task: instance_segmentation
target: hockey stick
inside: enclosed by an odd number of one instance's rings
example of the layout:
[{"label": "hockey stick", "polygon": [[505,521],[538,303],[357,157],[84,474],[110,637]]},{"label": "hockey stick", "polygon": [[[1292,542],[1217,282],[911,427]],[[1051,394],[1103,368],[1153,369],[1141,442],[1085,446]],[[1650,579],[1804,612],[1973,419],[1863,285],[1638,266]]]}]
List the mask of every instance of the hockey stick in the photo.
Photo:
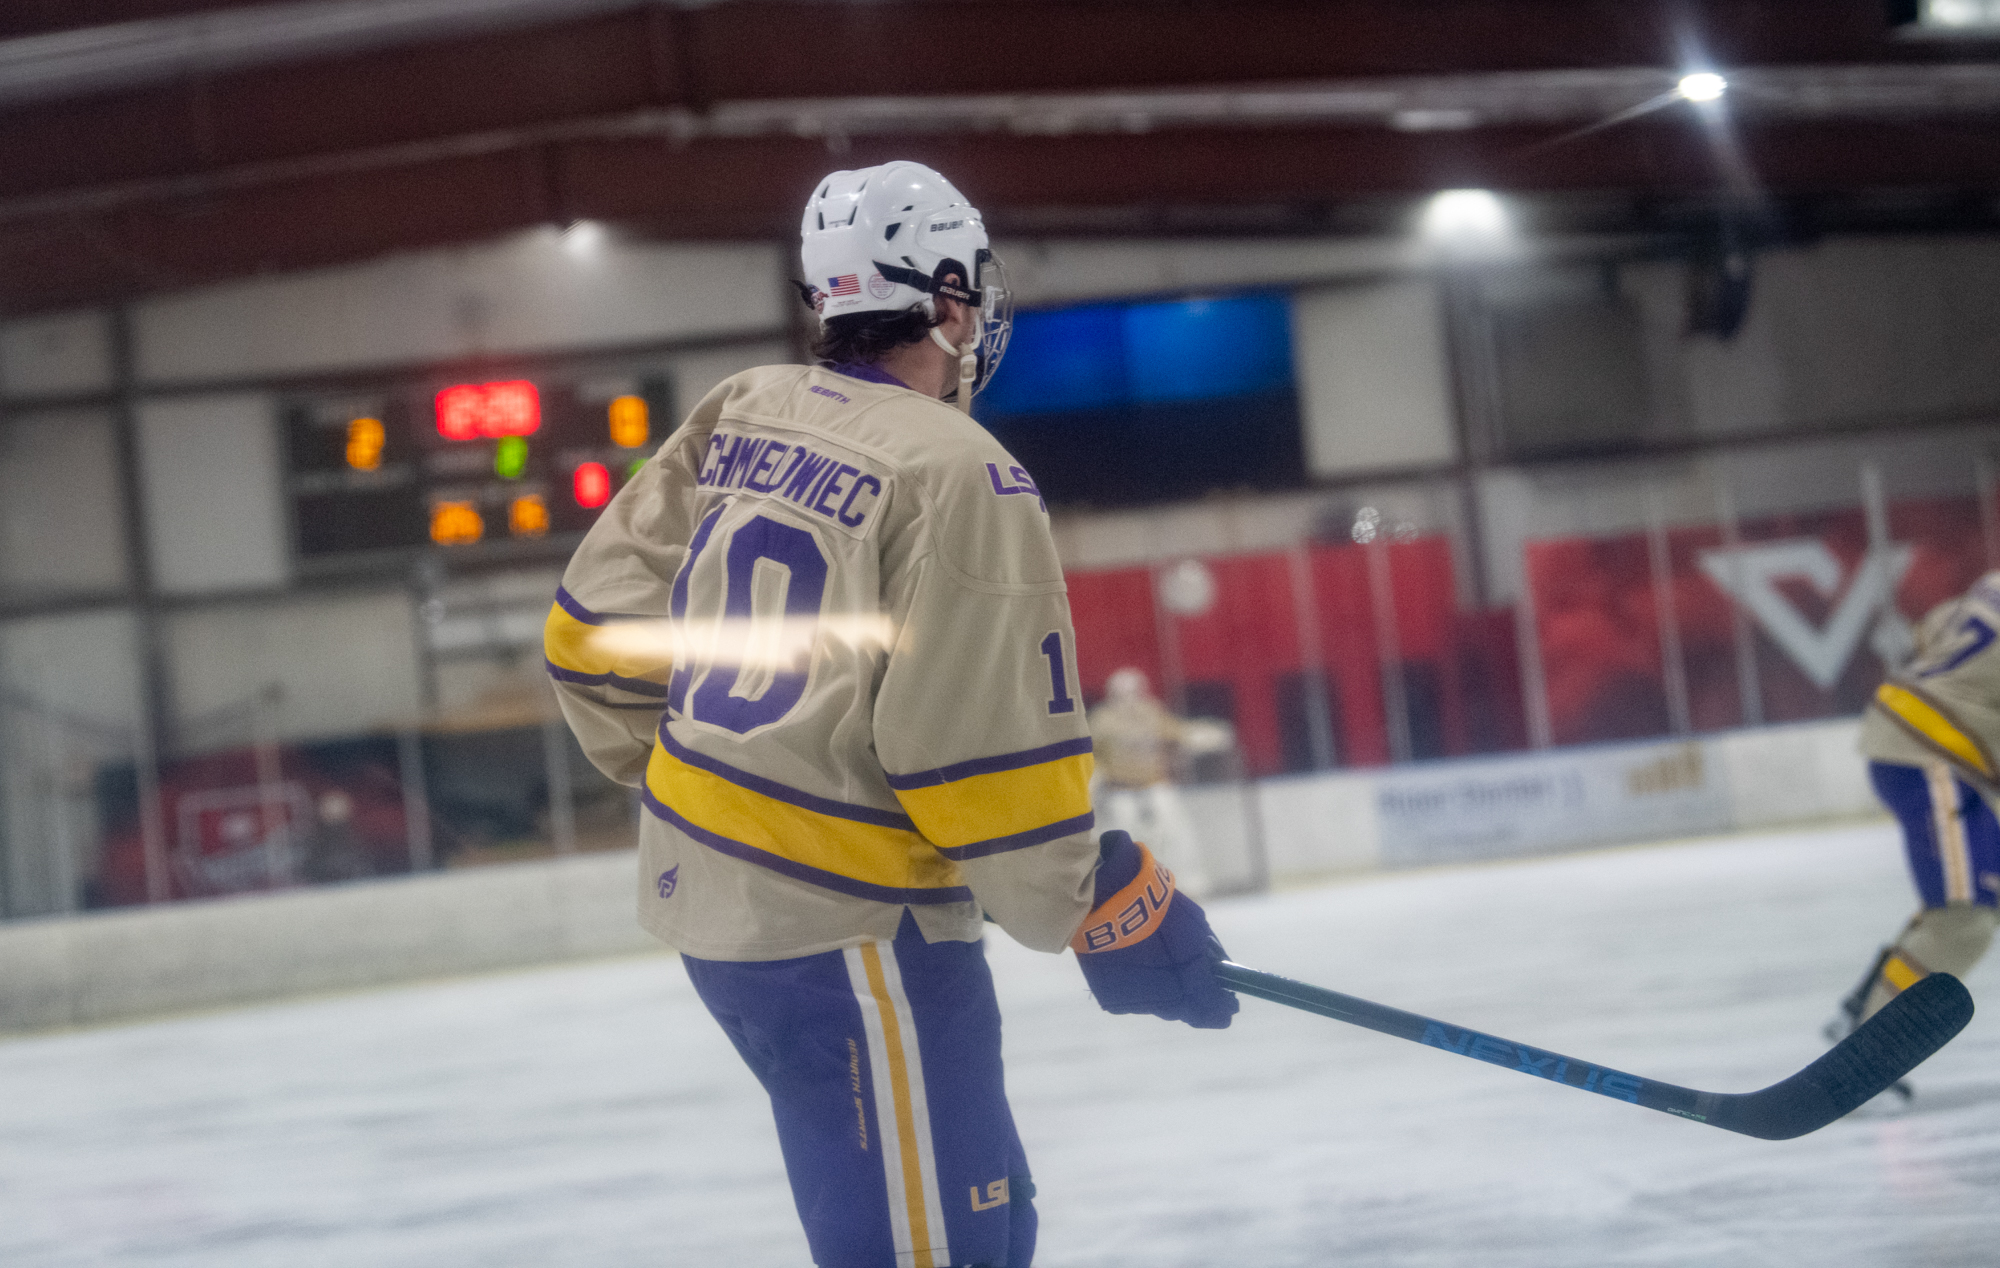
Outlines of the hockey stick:
[{"label": "hockey stick", "polygon": [[1222,960],[1215,965],[1216,976],[1235,991],[1547,1079],[1567,1087],[1592,1092],[1761,1139],[1790,1139],[1815,1131],[1851,1112],[1914,1069],[1964,1028],[1973,1015],[1972,998],[1957,978],[1937,972],[1917,982],[1821,1057],[1795,1075],[1760,1091],[1740,1094],[1704,1092],[1648,1080],[1354,997]]}]

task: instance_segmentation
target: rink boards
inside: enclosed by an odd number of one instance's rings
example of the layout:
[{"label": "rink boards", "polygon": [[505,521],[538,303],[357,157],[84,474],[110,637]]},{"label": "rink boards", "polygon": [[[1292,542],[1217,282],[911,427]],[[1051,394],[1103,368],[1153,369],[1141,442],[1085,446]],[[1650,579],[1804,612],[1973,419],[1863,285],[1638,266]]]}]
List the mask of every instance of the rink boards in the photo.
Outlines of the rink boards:
[{"label": "rink boards", "polygon": [[[633,921],[633,856],[619,852],[534,863],[0,925],[0,1030],[40,1029],[590,956],[643,951],[655,945]],[[1263,875],[1280,884],[1335,874],[1533,855],[1594,846],[1851,817],[1875,812],[1851,721],[1759,729],[1679,741],[1609,745],[1193,788],[1184,792],[1219,887],[1244,889]]]},{"label": "rink boards", "polygon": [[1189,810],[1208,842],[1210,870],[1223,885],[1245,885],[1257,876],[1260,842],[1269,876],[1280,883],[1336,873],[1425,866],[1551,853],[1580,848],[1855,817],[1878,813],[1856,745],[1858,723],[1844,720],[1731,732],[1683,740],[1615,744],[1263,780],[1249,788],[1213,787],[1186,790]]}]

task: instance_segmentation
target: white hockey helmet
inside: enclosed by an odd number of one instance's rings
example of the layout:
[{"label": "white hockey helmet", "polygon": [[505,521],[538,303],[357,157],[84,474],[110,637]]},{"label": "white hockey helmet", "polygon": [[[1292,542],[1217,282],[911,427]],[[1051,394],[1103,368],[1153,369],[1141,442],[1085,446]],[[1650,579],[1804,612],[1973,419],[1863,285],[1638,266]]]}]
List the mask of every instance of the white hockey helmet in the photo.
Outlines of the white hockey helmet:
[{"label": "white hockey helmet", "polygon": [[1121,702],[1149,698],[1151,694],[1149,681],[1144,671],[1136,667],[1127,666],[1113,671],[1106,680],[1106,693],[1109,700]]},{"label": "white hockey helmet", "polygon": [[992,252],[979,211],[942,175],[919,163],[905,160],[826,176],[808,199],[802,222],[801,260],[807,281],[799,285],[803,297],[824,323],[841,315],[920,309],[935,318],[935,296],[941,294],[977,308],[981,319],[972,343],[953,352],[977,358],[973,392],[988,382],[1004,354],[1011,327],[1012,305],[1002,266]]}]

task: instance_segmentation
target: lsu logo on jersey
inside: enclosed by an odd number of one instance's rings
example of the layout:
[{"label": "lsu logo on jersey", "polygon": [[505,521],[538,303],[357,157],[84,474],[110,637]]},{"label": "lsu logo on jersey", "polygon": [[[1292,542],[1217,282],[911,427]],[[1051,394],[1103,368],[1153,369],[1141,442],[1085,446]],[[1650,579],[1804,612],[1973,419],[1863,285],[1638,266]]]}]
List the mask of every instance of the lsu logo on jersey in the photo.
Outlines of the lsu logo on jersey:
[{"label": "lsu logo on jersey", "polygon": [[1022,467],[1015,465],[1009,467],[1007,474],[1003,476],[996,463],[985,463],[993,493],[1000,496],[1015,495],[1029,495],[1035,497],[1041,509],[1047,511],[1046,501],[1031,477]]},{"label": "lsu logo on jersey", "polygon": [[986,1188],[986,1196],[983,1202],[978,1185],[971,1186],[970,1191],[971,1207],[976,1212],[986,1211],[1010,1203],[1009,1181],[1004,1178],[991,1182]]}]

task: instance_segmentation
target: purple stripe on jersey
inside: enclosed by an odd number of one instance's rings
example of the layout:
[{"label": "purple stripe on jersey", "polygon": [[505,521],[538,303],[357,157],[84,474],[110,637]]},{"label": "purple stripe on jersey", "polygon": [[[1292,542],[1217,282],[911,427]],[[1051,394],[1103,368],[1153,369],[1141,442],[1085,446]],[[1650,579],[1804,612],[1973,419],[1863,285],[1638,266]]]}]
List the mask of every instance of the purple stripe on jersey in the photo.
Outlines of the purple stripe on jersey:
[{"label": "purple stripe on jersey", "polygon": [[858,362],[842,362],[837,364],[828,363],[819,367],[842,375],[877,384],[906,388],[910,386],[892,375],[871,364]]},{"label": "purple stripe on jersey", "polygon": [[1013,835],[973,843],[959,847],[938,847],[939,853],[951,860],[960,861],[1026,848],[1091,829],[1094,825],[1094,811],[1079,816]]},{"label": "purple stripe on jersey", "polygon": [[882,886],[845,877],[800,863],[717,834],[692,823],[658,800],[650,790],[642,787],[640,791],[643,804],[656,815],[696,841],[731,857],[760,866],[801,881],[867,900],[896,904],[935,905],[971,901],[972,893],[968,887],[906,888]]},{"label": "purple stripe on jersey", "polygon": [[584,624],[601,625],[607,621],[622,620],[644,620],[657,619],[636,614],[616,613],[598,613],[585,606],[563,587],[559,585],[554,601],[573,617]]},{"label": "purple stripe on jersey", "polygon": [[662,698],[667,694],[667,686],[650,680],[631,678],[611,673],[593,674],[563,668],[545,659],[545,668],[552,678],[581,685],[611,685],[638,694]]},{"label": "purple stripe on jersey", "polygon": [[891,789],[906,790],[939,785],[974,776],[1019,769],[1093,751],[1092,738],[1084,737],[1019,752],[970,760],[941,768],[904,775],[885,775]]},{"label": "purple stripe on jersey", "polygon": [[817,796],[776,781],[744,771],[682,745],[672,736],[664,718],[659,728],[659,739],[669,753],[686,764],[715,775],[731,783],[762,795],[825,815],[883,827],[915,832],[914,821],[904,814]]}]

